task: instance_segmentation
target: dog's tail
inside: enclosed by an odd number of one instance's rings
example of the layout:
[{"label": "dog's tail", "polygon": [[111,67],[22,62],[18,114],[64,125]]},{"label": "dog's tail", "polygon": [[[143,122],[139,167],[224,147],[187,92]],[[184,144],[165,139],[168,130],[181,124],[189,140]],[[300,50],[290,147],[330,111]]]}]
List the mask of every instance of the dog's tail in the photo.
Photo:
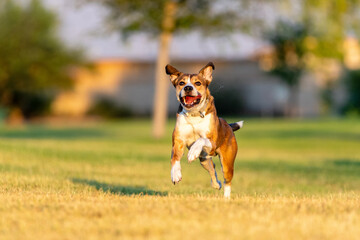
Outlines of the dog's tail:
[{"label": "dog's tail", "polygon": [[243,127],[243,125],[244,121],[238,121],[240,122],[232,123],[229,124],[232,129],[234,132],[238,130]]}]

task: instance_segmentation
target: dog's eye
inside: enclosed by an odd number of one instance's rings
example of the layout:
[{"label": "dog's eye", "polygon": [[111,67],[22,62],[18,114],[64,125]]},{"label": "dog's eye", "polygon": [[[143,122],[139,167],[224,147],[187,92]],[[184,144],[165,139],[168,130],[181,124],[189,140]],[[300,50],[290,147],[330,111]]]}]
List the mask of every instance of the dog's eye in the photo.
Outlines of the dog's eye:
[{"label": "dog's eye", "polygon": [[186,83],[184,82],[180,82],[179,85],[182,86]]},{"label": "dog's eye", "polygon": [[201,82],[197,81],[199,82],[195,82],[195,84],[196,86],[200,86],[201,84]]}]

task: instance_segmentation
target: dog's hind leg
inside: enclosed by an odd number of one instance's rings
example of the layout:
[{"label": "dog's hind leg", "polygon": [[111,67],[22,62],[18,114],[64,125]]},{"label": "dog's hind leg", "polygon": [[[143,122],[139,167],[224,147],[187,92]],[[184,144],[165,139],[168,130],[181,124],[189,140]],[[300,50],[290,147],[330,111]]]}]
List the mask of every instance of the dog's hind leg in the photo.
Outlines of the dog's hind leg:
[{"label": "dog's hind leg", "polygon": [[220,188],[221,190],[221,183],[217,178],[217,174],[215,169],[215,165],[213,162],[211,157],[209,156],[201,156],[200,158],[200,162],[203,167],[208,171],[211,177],[211,183],[212,187],[219,190]]},{"label": "dog's hind leg", "polygon": [[237,145],[234,137],[229,143],[230,147],[225,145],[220,148],[219,156],[222,167],[222,169],[224,177],[224,197],[229,200],[231,193],[231,183],[233,176],[234,167],[234,163],[237,151]]}]

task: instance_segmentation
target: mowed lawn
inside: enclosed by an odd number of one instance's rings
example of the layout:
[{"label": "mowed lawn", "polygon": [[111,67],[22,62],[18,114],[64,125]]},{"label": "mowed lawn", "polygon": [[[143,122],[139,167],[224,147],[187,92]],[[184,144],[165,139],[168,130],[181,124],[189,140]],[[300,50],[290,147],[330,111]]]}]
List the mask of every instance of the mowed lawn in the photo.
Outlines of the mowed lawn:
[{"label": "mowed lawn", "polygon": [[[265,120],[247,119],[243,128],[236,133],[239,149],[236,161],[232,198],[229,202],[223,199],[223,192],[211,188],[209,175],[198,162],[188,164],[186,157],[182,159],[183,180],[177,185],[172,185],[170,177],[171,133],[175,121],[169,122],[166,138],[157,141],[150,137],[151,122],[146,120],[130,120],[107,123],[95,123],[64,125],[30,126],[19,128],[0,127],[0,239],[192,239],[360,239],[360,120]],[[218,174],[222,178],[219,160],[214,158]]]}]

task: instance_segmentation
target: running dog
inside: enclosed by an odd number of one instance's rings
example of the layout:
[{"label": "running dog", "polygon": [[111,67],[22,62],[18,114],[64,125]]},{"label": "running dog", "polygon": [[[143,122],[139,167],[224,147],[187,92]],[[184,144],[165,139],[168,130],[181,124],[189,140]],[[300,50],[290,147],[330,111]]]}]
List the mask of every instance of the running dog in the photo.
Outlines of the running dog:
[{"label": "running dog", "polygon": [[233,176],[234,166],[234,162],[237,152],[237,146],[236,139],[233,132],[243,127],[243,121],[229,124],[223,119],[218,117],[215,106],[213,97],[208,88],[212,80],[212,73],[215,68],[213,63],[209,62],[206,66],[201,69],[198,74],[192,74],[182,73],[172,66],[168,64],[165,68],[166,72],[169,76],[172,83],[176,90],[177,100],[181,103],[177,112],[176,124],[172,137],[171,176],[171,181],[175,184],[180,182],[182,178],[180,160],[184,153],[185,147],[189,148],[187,158],[190,163],[199,158],[201,164],[210,174],[212,187],[216,189],[221,189],[222,185],[218,179],[212,157],[218,155],[221,163],[224,179],[224,198],[230,198],[231,192],[231,183]]}]

